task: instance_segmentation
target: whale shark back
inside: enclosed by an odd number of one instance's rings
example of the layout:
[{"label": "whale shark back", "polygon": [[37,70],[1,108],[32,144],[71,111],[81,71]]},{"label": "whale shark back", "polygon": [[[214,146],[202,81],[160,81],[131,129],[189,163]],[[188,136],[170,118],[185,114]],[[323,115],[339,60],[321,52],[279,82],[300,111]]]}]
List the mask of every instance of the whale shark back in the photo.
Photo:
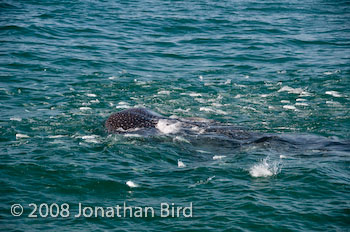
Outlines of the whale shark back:
[{"label": "whale shark back", "polygon": [[124,130],[132,129],[137,128],[146,128],[155,127],[159,119],[163,118],[162,116],[149,110],[142,108],[130,108],[132,109],[127,109],[113,114],[108,118],[105,124],[105,126],[108,132],[116,132]]}]

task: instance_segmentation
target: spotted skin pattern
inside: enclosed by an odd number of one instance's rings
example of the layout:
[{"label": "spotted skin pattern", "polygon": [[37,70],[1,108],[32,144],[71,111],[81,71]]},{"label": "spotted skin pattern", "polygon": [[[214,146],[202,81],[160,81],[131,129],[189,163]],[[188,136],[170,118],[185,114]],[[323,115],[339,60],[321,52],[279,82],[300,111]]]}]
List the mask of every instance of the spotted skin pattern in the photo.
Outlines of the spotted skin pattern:
[{"label": "spotted skin pattern", "polygon": [[142,108],[130,108],[132,109],[127,109],[113,114],[108,118],[105,124],[106,129],[110,133],[117,132],[122,130],[126,130],[136,128],[148,128],[155,127],[158,122],[158,120],[162,118],[162,117],[157,115],[146,109]]},{"label": "spotted skin pattern", "polygon": [[[215,144],[215,141],[219,142],[220,146],[232,146],[239,146],[247,144],[256,143],[254,144],[268,142],[270,145],[274,143],[278,144],[278,146],[290,144],[294,149],[297,144],[295,140],[291,140],[282,135],[269,133],[263,133],[255,132],[220,123],[215,121],[195,118],[180,118],[174,119],[162,116],[144,108],[131,108],[112,114],[105,123],[108,133],[122,133],[130,129],[147,128],[156,128],[160,119],[165,119],[174,123],[181,122],[181,133],[188,135],[195,135],[196,139],[201,138],[206,140],[200,143],[208,143]],[[335,146],[339,145],[344,146],[344,144],[339,142],[329,141],[326,143],[321,137],[320,149],[328,149],[327,146]],[[312,146],[318,145],[316,139],[312,144]],[[198,127],[200,132],[192,129]],[[303,144],[303,140],[297,143]],[[202,137],[198,137],[198,135],[202,135]],[[197,140],[193,140],[195,144]]]}]

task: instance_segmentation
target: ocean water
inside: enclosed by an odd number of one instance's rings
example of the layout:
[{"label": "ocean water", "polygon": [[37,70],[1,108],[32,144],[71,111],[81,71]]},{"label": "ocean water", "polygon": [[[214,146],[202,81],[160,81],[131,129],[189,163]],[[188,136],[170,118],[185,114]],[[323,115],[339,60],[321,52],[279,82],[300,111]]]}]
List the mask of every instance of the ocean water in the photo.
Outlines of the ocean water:
[{"label": "ocean water", "polygon": [[[350,2],[346,0],[326,1],[320,0],[292,1],[241,1],[161,1],[157,0],[139,1],[98,1],[19,1],[3,0],[0,4],[0,231],[89,231],[104,230],[127,231],[350,231]],[[218,133],[203,134],[199,128],[195,134],[180,133],[181,124],[158,124],[155,133],[144,134],[137,131],[120,134],[107,134],[103,124],[110,114],[130,107],[145,107],[165,116],[176,118],[198,117],[208,119],[229,127],[238,127],[245,131],[272,135],[279,138],[253,143],[244,143]],[[155,215],[137,214],[135,210],[153,207]],[[118,205],[122,208],[120,217],[105,213]],[[123,215],[124,205],[133,207],[132,215]],[[85,209],[85,215],[79,216],[79,202]],[[96,207],[104,207],[96,214],[92,210]],[[185,211],[181,209],[177,215],[177,207],[187,207]]]}]

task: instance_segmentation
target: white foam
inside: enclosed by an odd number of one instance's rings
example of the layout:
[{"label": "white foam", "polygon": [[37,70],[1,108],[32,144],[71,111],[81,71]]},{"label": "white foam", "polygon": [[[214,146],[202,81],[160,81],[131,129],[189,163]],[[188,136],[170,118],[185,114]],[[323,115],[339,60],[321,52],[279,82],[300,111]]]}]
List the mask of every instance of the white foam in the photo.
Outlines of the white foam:
[{"label": "white foam", "polygon": [[195,150],[198,152],[206,154],[210,154],[210,152],[202,150]]},{"label": "white foam", "polygon": [[131,107],[127,105],[126,105],[119,105],[115,107],[118,109],[126,109]]},{"label": "white foam", "polygon": [[335,91],[326,91],[325,94],[330,95],[334,97],[341,97],[341,94],[339,92]]},{"label": "white foam", "polygon": [[66,142],[59,140],[54,140],[49,142],[51,144],[63,144]]},{"label": "white foam", "polygon": [[210,112],[214,112],[214,110],[208,107],[200,107],[200,111]]},{"label": "white foam", "polygon": [[99,103],[101,102],[97,99],[89,101],[92,103]]},{"label": "white foam", "polygon": [[297,102],[302,101],[308,101],[305,99],[301,98],[297,98],[296,100]]},{"label": "white foam", "polygon": [[87,136],[82,136],[82,139],[90,139],[95,138],[98,136],[96,135],[85,135]]},{"label": "white foam", "polygon": [[100,142],[96,139],[100,136],[94,135],[85,135],[87,136],[82,136],[82,139],[86,141],[87,142],[94,143],[98,143]]},{"label": "white foam", "polygon": [[227,156],[221,155],[215,155],[214,157],[213,155],[213,160],[220,160],[226,157]]},{"label": "white foam", "polygon": [[137,81],[135,81],[137,85],[139,85],[145,87],[150,87],[150,85],[147,85],[149,84],[145,81],[138,81],[136,78],[135,80]]},{"label": "white foam", "polygon": [[305,91],[301,88],[293,88],[288,86],[284,86],[279,90],[277,91],[280,92],[286,92],[294,94],[299,94],[303,96],[309,96],[310,94],[306,91]]},{"label": "white foam", "polygon": [[130,181],[125,182],[127,183],[125,184],[131,188],[135,188],[140,186],[139,185],[135,183],[134,182],[129,180]]},{"label": "white foam", "polygon": [[181,128],[181,124],[180,122],[176,122],[174,123],[173,121],[165,119],[160,119],[162,120],[159,120],[156,126],[157,129],[161,132],[165,134],[177,133],[180,129]]},{"label": "white foam", "polygon": [[115,107],[118,109],[121,109],[119,108],[124,109],[130,108],[130,107],[127,102],[122,101],[117,104],[119,105]]},{"label": "white foam", "polygon": [[16,117],[11,117],[10,120],[13,121],[20,121],[18,122],[22,121],[22,118]]},{"label": "white foam", "polygon": [[192,129],[190,130],[195,131],[200,131],[200,128],[198,126],[194,126],[190,128]]},{"label": "white foam", "polygon": [[200,82],[201,81],[203,81],[203,76],[199,75]]},{"label": "white foam", "polygon": [[208,182],[212,180],[215,176],[211,176],[213,177],[209,177],[207,180]]},{"label": "white foam", "polygon": [[243,109],[247,109],[251,110],[255,112],[260,112],[258,110],[252,107],[248,106],[244,106]]},{"label": "white foam", "polygon": [[215,179],[215,176],[211,176],[213,177],[208,177],[207,179],[203,181],[203,180],[198,181],[194,184],[189,186],[190,187],[196,187],[198,185],[206,184],[210,182],[214,177]]},{"label": "white foam", "polygon": [[178,160],[178,167],[181,168],[186,167],[186,165],[180,160]]},{"label": "white foam", "polygon": [[342,105],[338,102],[332,101],[326,101],[326,105],[327,104],[335,106],[339,106],[338,107]]},{"label": "white foam", "polygon": [[222,110],[218,109],[214,110],[216,111],[216,113],[224,115],[227,115],[228,113]]},{"label": "white foam", "polygon": [[137,134],[124,134],[125,137],[143,137],[141,135]]},{"label": "white foam", "polygon": [[334,70],[336,71],[331,72],[333,71],[327,71],[323,73],[326,75],[331,75],[336,73],[340,73],[340,70]]},{"label": "white foam", "polygon": [[217,103],[216,102],[212,103],[212,106],[218,107],[222,107],[223,105],[221,103]]},{"label": "white foam", "polygon": [[16,134],[16,139],[27,138],[29,138],[29,136],[25,134]]},{"label": "white foam", "polygon": [[174,139],[174,141],[176,141],[190,143],[190,142],[183,137],[181,136],[176,136]]},{"label": "white foam", "polygon": [[195,100],[203,104],[207,103],[207,100],[202,98],[195,98]]},{"label": "white foam", "polygon": [[278,127],[275,129],[286,130],[291,130],[296,128],[290,127]]},{"label": "white foam", "polygon": [[238,84],[235,83],[234,86],[242,88],[246,88],[247,86],[246,85]]},{"label": "white foam", "polygon": [[57,138],[61,138],[66,136],[64,135],[51,135],[53,136],[48,136],[48,138],[53,138],[53,139]]},{"label": "white foam", "polygon": [[275,175],[279,173],[280,169],[278,166],[278,164],[276,162],[271,165],[268,163],[266,158],[259,163],[250,168],[249,172],[252,177],[266,177]]},{"label": "white foam", "polygon": [[290,103],[290,101],[288,100],[281,100],[281,103]]},{"label": "white foam", "polygon": [[227,79],[225,83],[223,84],[227,85],[231,84],[231,79]]},{"label": "white foam", "polygon": [[166,95],[170,95],[170,91],[164,90],[160,91],[159,90],[158,94]]},{"label": "white foam", "polygon": [[91,110],[91,108],[89,107],[81,107],[78,109],[83,110]]},{"label": "white foam", "polygon": [[194,97],[198,97],[203,95],[199,93],[197,93],[191,92],[193,93],[189,93],[189,96]]},{"label": "white foam", "polygon": [[118,78],[119,77],[115,76],[112,76],[107,79],[114,80]]},{"label": "white foam", "polygon": [[292,105],[284,105],[283,108],[286,109],[292,110],[296,110],[296,107]]},{"label": "white foam", "polygon": [[189,108],[185,109],[178,108],[173,111],[180,112],[188,112],[192,109]]},{"label": "white foam", "polygon": [[88,93],[87,96],[90,97],[97,97],[97,95],[95,94]]},{"label": "white foam", "polygon": [[209,107],[200,107],[200,111],[211,112],[213,112],[217,114],[227,115],[227,112],[224,111],[219,109],[213,109]]},{"label": "white foam", "polygon": [[304,102],[298,102],[296,103],[295,104],[295,105],[300,106],[308,106],[308,104]]}]

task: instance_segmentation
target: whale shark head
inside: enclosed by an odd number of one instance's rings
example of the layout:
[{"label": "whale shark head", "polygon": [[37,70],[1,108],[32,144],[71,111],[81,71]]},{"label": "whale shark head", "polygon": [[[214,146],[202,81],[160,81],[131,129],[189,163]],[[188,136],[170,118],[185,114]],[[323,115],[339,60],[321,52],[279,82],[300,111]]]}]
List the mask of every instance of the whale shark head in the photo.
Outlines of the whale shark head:
[{"label": "whale shark head", "polygon": [[114,113],[109,117],[105,123],[105,126],[108,132],[117,132],[119,131],[132,129],[139,128],[146,128],[155,127],[158,121],[162,116],[143,108],[130,108],[132,109],[128,109],[115,113]]}]

